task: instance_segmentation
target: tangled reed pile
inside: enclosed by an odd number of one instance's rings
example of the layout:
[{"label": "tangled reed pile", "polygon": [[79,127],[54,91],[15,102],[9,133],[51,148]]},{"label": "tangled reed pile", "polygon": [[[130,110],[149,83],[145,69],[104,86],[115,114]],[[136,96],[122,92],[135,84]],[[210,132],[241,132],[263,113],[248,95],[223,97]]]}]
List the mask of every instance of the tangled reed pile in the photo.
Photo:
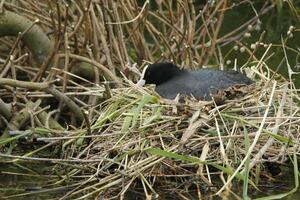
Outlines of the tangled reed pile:
[{"label": "tangled reed pile", "polygon": [[[251,49],[244,37],[254,26],[259,31],[260,22],[259,18],[273,8],[272,1],[267,1],[255,15],[241,26],[222,36],[219,33],[227,8],[234,5],[224,0],[213,3],[195,5],[190,1],[146,1],[140,4],[135,1],[64,1],[40,1],[31,0],[27,1],[3,1],[1,7],[3,11],[0,25],[2,40],[0,87],[0,128],[2,132],[0,143],[1,152],[0,159],[1,164],[24,166],[22,175],[32,177],[38,176],[32,172],[45,164],[51,164],[51,170],[43,172],[48,181],[37,190],[28,192],[28,188],[5,196],[13,198],[33,194],[53,193],[61,199],[114,198],[127,198],[138,197],[150,199],[154,197],[190,198],[198,197],[211,191],[220,194],[224,189],[230,190],[232,179],[239,180],[256,188],[259,179],[267,170],[259,171],[266,162],[280,164],[292,161],[297,171],[296,159],[299,152],[299,97],[293,83],[272,72],[264,61],[270,50],[271,45],[266,45],[259,41],[255,44],[255,48]],[[243,68],[257,82],[248,89],[247,95],[230,100],[221,105],[216,105],[213,101],[201,103],[187,98],[184,102],[169,101],[162,99],[153,92],[152,88],[141,88],[132,83],[138,79],[138,70],[147,62],[171,60],[184,66],[224,65],[224,58],[218,48],[233,43],[250,54]],[[260,59],[255,56],[256,48],[266,48],[264,53]],[[11,26],[9,19],[17,31],[3,31]],[[8,168],[1,173],[11,174]],[[18,37],[7,37],[13,35]]]}]

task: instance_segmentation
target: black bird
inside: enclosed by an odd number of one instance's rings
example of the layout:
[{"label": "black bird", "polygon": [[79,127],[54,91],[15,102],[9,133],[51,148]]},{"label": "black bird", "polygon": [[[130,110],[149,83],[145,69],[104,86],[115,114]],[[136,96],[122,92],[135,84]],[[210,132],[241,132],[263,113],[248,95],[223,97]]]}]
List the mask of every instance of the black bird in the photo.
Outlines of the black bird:
[{"label": "black bird", "polygon": [[156,63],[150,65],[143,70],[142,78],[139,82],[140,85],[147,84],[155,84],[157,93],[164,98],[170,99],[174,99],[178,94],[185,95],[191,95],[198,99],[203,100],[211,100],[211,95],[215,94],[219,92],[230,88],[237,85],[249,85],[254,82],[246,76],[236,71],[232,70],[225,71],[212,69],[201,69],[193,71],[190,71],[178,68],[177,66],[171,63]]}]

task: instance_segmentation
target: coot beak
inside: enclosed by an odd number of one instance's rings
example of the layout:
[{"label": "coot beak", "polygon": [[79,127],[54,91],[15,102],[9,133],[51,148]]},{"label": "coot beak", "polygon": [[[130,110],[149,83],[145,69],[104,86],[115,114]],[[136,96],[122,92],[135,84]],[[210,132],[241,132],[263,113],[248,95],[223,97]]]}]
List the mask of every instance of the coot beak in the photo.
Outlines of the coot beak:
[{"label": "coot beak", "polygon": [[146,65],[143,70],[139,81],[136,83],[136,85],[141,86],[141,87],[145,85],[146,81],[145,79],[144,81],[144,77],[147,69],[149,65]]},{"label": "coot beak", "polygon": [[141,78],[136,84],[137,85],[141,87],[143,87],[145,85],[146,81],[145,80]]}]

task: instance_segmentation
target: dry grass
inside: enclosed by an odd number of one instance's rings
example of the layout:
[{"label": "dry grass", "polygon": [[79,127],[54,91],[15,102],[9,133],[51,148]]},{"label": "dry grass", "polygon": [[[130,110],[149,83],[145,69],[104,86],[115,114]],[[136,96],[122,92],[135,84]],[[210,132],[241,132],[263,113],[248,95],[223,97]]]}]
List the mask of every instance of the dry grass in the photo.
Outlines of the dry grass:
[{"label": "dry grass", "polygon": [[[135,1],[73,1],[68,8],[61,1],[9,1],[4,3],[5,8],[21,14],[32,20],[38,17],[42,28],[47,32],[51,32],[50,37],[54,44],[50,68],[31,68],[32,61],[25,55],[26,49],[20,44],[11,54],[20,59],[15,62],[5,62],[8,54],[1,54],[6,72],[1,74],[1,78],[17,79],[19,73],[25,73],[28,80],[35,80],[37,85],[14,85],[6,79],[0,79],[5,86],[0,88],[2,99],[16,104],[16,110],[29,109],[27,123],[22,124],[26,131],[21,131],[18,126],[12,131],[15,136],[0,140],[1,154],[1,162],[22,164],[24,160],[33,163],[54,163],[54,168],[46,175],[51,175],[45,188],[35,192],[35,194],[52,191],[62,191],[60,199],[115,198],[126,199],[131,191],[141,192],[141,196],[150,199],[158,194],[162,196],[172,195],[182,198],[191,198],[189,192],[199,198],[208,191],[220,194],[224,189],[231,190],[231,180],[235,178],[254,186],[264,171],[256,173],[265,161],[280,164],[286,163],[294,155],[299,155],[299,123],[300,117],[297,91],[291,80],[287,81],[272,71],[264,61],[273,56],[271,45],[264,45],[259,40],[254,50],[243,41],[245,33],[249,33],[249,25],[258,29],[261,23],[258,19],[272,8],[272,2],[267,1],[253,17],[232,31],[221,36],[219,34],[224,18],[224,14],[235,6],[224,0],[212,5],[203,5],[201,14],[191,1],[166,1],[149,5],[148,1],[139,6]],[[222,55],[220,47],[234,42],[240,48],[244,48],[248,56],[248,60],[242,67],[252,79],[256,79],[256,84],[250,87],[246,95],[236,98],[218,106],[213,102],[197,102],[189,99],[182,103],[164,100],[155,95],[151,88],[139,88],[133,83],[139,76],[132,71],[138,71],[133,63],[137,62],[140,70],[145,63],[166,60],[171,60],[185,66],[195,67],[214,63],[223,69],[227,55]],[[12,144],[21,138],[42,143],[37,149],[23,150],[22,155],[14,153],[14,147],[4,148],[4,144]],[[85,68],[87,64],[89,72],[75,74],[75,68]],[[256,48],[266,48],[262,57],[256,57]],[[10,47],[14,44],[11,38],[0,39]],[[46,110],[46,121],[41,121],[37,115]],[[60,124],[54,129],[52,122],[57,120]],[[21,196],[31,194],[25,192],[10,197]],[[84,78],[91,78],[90,74],[95,74],[94,79],[89,81]],[[53,97],[60,99],[51,104]],[[31,172],[23,172],[28,176],[33,176]],[[44,156],[50,149],[55,151]],[[156,11],[149,6],[157,6]],[[48,7],[52,9],[51,13],[47,12]],[[285,47],[285,40],[280,43]],[[71,111],[65,112],[67,106]],[[104,76],[107,81],[100,80]]]}]

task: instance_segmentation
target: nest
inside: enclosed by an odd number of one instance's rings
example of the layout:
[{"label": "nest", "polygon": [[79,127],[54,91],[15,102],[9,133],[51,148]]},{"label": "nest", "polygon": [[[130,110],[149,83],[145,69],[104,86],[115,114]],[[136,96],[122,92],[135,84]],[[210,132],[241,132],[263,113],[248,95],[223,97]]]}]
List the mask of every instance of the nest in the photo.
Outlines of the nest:
[{"label": "nest", "polygon": [[[81,200],[94,195],[109,198],[115,197],[123,198],[131,194],[132,189],[143,192],[147,197],[167,194],[180,195],[187,195],[187,191],[203,192],[203,188],[216,192],[229,183],[220,186],[220,179],[212,178],[224,176],[244,180],[248,171],[252,172],[256,169],[257,165],[265,162],[284,163],[294,151],[299,152],[299,122],[300,117],[299,108],[293,100],[299,96],[289,87],[287,82],[266,81],[257,83],[253,86],[251,91],[241,98],[228,100],[223,104],[218,106],[213,102],[199,102],[188,100],[182,103],[164,100],[152,93],[146,93],[139,88],[126,88],[113,90],[113,97],[100,105],[101,114],[91,125],[89,134],[85,131],[85,136],[89,138],[87,146],[83,149],[76,149],[78,154],[75,160],[81,165],[73,176],[77,183],[75,188],[67,193],[65,197],[79,196]],[[64,157],[69,157],[71,153],[74,154],[74,148],[68,148],[64,153]],[[75,178],[79,174],[84,175],[84,178]],[[249,183],[255,185],[249,178]],[[71,175],[68,179],[73,179]]]},{"label": "nest", "polygon": [[[51,190],[67,189],[62,195],[62,199],[76,198],[83,199],[92,197],[117,198],[129,198],[137,195],[142,198],[159,197],[157,196],[170,198],[179,197],[193,198],[193,195],[207,194],[211,192],[218,194],[229,187],[233,180],[241,180],[256,188],[256,184],[251,180],[269,172],[263,170],[257,174],[257,168],[261,168],[265,163],[280,164],[285,164],[295,152],[299,152],[299,123],[300,117],[299,108],[296,103],[299,98],[291,84],[277,77],[277,81],[271,80],[261,73],[261,80],[248,87],[247,92],[234,98],[230,92],[230,98],[219,105],[214,101],[197,101],[187,98],[180,102],[161,98],[150,88],[140,88],[128,80],[129,86],[124,88],[110,90],[110,98],[90,110],[96,110],[100,113],[89,123],[80,129],[58,132],[37,128],[25,131],[38,133],[32,141],[43,142],[42,147],[22,156],[7,156],[8,158],[21,159],[32,161],[56,163],[48,175],[53,175],[53,169],[62,178],[57,182],[57,178],[49,179],[56,184],[50,184]],[[41,152],[46,146],[51,146],[55,149],[51,155],[36,157],[27,157],[35,152]],[[47,137],[42,137],[42,131],[49,133]],[[55,186],[67,181],[67,186]],[[93,91],[105,91],[102,87]]]}]

